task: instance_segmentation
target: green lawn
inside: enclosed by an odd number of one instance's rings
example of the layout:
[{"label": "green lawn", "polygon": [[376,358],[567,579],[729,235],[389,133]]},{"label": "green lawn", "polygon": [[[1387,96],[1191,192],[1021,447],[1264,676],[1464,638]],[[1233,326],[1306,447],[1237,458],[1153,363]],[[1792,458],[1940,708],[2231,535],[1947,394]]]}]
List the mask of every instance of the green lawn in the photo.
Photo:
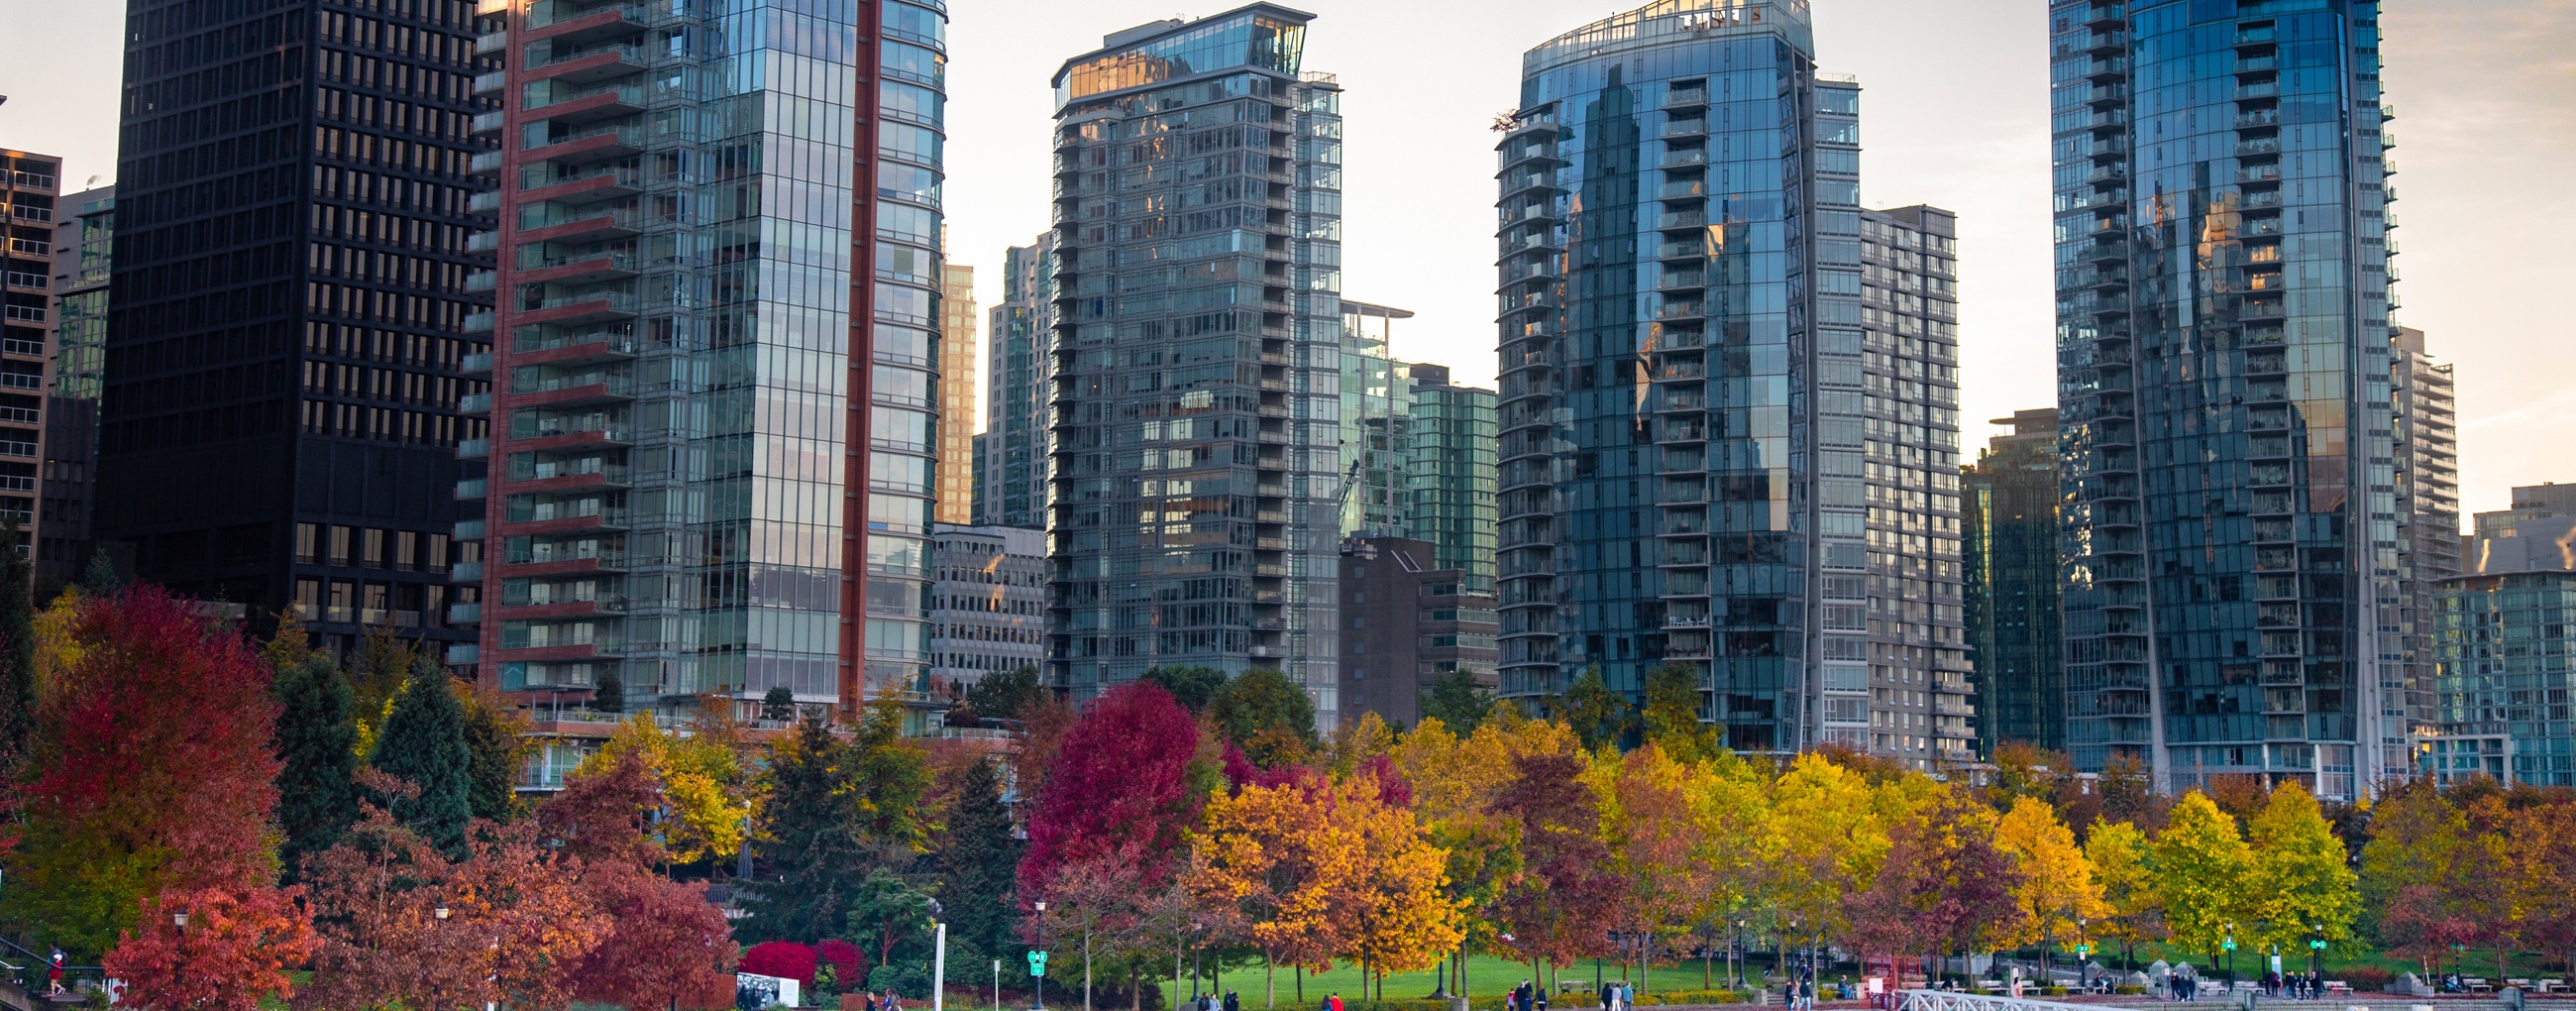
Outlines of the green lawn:
[{"label": "green lawn", "polygon": [[[1347,1003],[1361,999],[1361,969],[1354,963],[1322,973],[1305,973],[1303,980],[1304,1001],[1298,1001],[1298,974],[1283,969],[1274,976],[1278,1008],[1313,1008],[1330,993],[1341,992]],[[1532,975],[1529,965],[1481,955],[1468,959],[1466,990],[1480,1009],[1498,1001],[1501,995]],[[1649,976],[1637,980],[1636,967],[1604,962],[1600,973],[1610,979],[1628,978],[1637,982],[1641,993],[1703,989],[1701,962],[1655,964]],[[1265,973],[1258,964],[1229,970],[1216,985],[1219,993],[1227,986],[1238,990],[1247,1009],[1265,1007]],[[1383,989],[1388,1001],[1427,997],[1439,982],[1439,969],[1387,975]],[[1556,978],[1591,986],[1595,976],[1593,962],[1564,967]],[[1710,964],[1709,978],[1719,989],[1724,987],[1726,966],[1722,958]],[[1079,964],[1057,963],[1067,974],[1059,979],[1079,987]],[[1173,994],[1174,982],[1167,976],[1160,982],[1168,997]],[[1190,992],[1185,978],[1177,994],[1185,1001]],[[1590,1005],[1568,1000],[1555,1005],[1560,1008]],[[1448,989],[1455,994],[1460,986],[1453,979]]]}]

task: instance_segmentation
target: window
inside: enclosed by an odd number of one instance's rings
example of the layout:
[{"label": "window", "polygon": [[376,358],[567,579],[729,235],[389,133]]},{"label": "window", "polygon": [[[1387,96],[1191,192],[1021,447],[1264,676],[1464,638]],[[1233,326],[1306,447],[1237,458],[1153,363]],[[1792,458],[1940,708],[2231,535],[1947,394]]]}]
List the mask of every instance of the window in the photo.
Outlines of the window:
[{"label": "window", "polygon": [[296,530],[295,557],[297,562],[307,564],[318,564],[320,560],[320,528],[318,524],[310,523],[297,523]]},{"label": "window", "polygon": [[329,563],[335,565],[350,565],[351,556],[353,528],[334,525],[330,529]]}]

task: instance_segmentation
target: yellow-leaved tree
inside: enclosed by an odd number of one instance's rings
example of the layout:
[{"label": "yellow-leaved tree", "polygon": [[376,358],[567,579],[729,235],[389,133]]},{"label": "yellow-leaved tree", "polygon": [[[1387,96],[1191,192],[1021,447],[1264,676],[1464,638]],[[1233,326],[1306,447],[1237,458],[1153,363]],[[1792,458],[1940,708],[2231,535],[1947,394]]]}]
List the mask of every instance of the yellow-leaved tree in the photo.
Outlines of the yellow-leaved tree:
[{"label": "yellow-leaved tree", "polygon": [[2230,938],[2241,947],[2246,939],[2239,929],[2247,906],[2253,856],[2238,832],[2235,820],[2197,789],[2176,802],[2165,829],[2157,837],[2152,851],[2154,890],[2160,896],[2170,941],[2183,950],[2216,958]]},{"label": "yellow-leaved tree", "polygon": [[1767,912],[1777,933],[1794,944],[1819,943],[1844,933],[1843,897],[1861,891],[1873,880],[1890,844],[1889,823],[1883,817],[1872,787],[1862,775],[1815,752],[1801,754],[1773,784],[1769,847],[1776,855],[1763,889],[1769,899]]},{"label": "yellow-leaved tree", "polygon": [[[2125,956],[2134,952],[2135,946],[2161,939],[2160,904],[2154,888],[2150,848],[2144,833],[2128,821],[2095,822],[2085,842],[2084,853],[2095,871],[2107,911],[2101,919],[2083,927],[2087,935],[2121,943]],[[2133,957],[2124,957],[2124,962],[2135,962]]]},{"label": "yellow-leaved tree", "polygon": [[1192,872],[1187,879],[1202,903],[1237,909],[1252,941],[1264,952],[1266,1007],[1275,1005],[1275,966],[1285,964],[1301,968],[1326,966],[1338,946],[1331,911],[1331,880],[1356,847],[1328,830],[1326,811],[1316,783],[1293,782],[1271,786],[1249,783],[1231,795],[1222,790],[1211,792],[1191,854]]},{"label": "yellow-leaved tree", "polygon": [[2274,788],[2267,804],[2250,822],[2252,880],[2264,883],[2251,897],[2252,937],[2240,936],[2240,944],[2276,946],[2283,952],[2306,951],[2312,939],[2338,945],[2353,938],[2351,927],[2360,912],[2358,879],[2351,867],[2347,848],[2324,819],[2318,802],[2294,779]]},{"label": "yellow-leaved tree", "polygon": [[599,751],[585,759],[577,771],[585,773],[612,765],[620,755],[631,751],[641,754],[662,784],[669,817],[664,823],[664,843],[673,863],[729,858],[740,850],[751,814],[752,788],[735,747],[715,734],[700,732],[681,734],[664,731],[649,713],[638,713],[617,728]]},{"label": "yellow-leaved tree", "polygon": [[1464,936],[1453,957],[1455,993],[1467,997],[1473,991],[1466,972],[1468,949],[1492,942],[1498,934],[1492,908],[1506,887],[1523,872],[1518,821],[1493,812],[1492,803],[1512,781],[1516,761],[1525,754],[1568,755],[1580,746],[1572,731],[1561,722],[1526,720],[1516,705],[1500,702],[1472,733],[1461,739],[1437,719],[1428,719],[1401,738],[1388,752],[1396,769],[1413,788],[1415,817],[1448,854],[1445,891],[1461,913]]},{"label": "yellow-leaved tree", "polygon": [[1328,916],[1343,927],[1337,953],[1361,963],[1365,979],[1377,983],[1381,1001],[1385,974],[1425,969],[1456,948],[1464,937],[1457,901],[1443,893],[1447,852],[1432,842],[1428,832],[1407,809],[1385,802],[1378,779],[1364,770],[1333,783],[1327,801],[1327,832],[1350,845],[1323,875],[1329,893]]},{"label": "yellow-leaved tree", "polygon": [[1710,792],[1711,773],[1701,765],[1677,760],[1652,740],[1623,756],[1607,753],[1597,756],[1584,777],[1600,802],[1602,840],[1611,852],[1613,868],[1626,883],[1628,895],[1618,908],[1622,928],[1638,935],[1660,937],[1684,931],[1701,920],[1716,889],[1711,840],[1705,835],[1707,823],[1697,816],[1700,798]]},{"label": "yellow-leaved tree", "polygon": [[2021,928],[2003,943],[2011,948],[2038,944],[2047,952],[2059,939],[2075,935],[2078,921],[2107,917],[2110,909],[2093,865],[2050,803],[2034,796],[2019,795],[1995,825],[1995,846],[2013,858],[2022,880],[2013,890],[2014,902],[2026,916]]}]

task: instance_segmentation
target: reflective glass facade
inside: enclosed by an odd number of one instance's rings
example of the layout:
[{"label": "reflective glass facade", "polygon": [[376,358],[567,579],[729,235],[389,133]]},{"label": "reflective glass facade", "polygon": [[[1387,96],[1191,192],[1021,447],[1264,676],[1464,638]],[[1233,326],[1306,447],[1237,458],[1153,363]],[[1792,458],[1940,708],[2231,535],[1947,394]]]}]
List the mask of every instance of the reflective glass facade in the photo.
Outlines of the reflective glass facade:
[{"label": "reflective glass facade", "polygon": [[40,587],[73,582],[92,555],[91,528],[99,399],[102,387],[115,228],[115,203],[113,186],[64,196],[58,212],[55,319],[51,384],[44,410],[43,462],[34,564]]},{"label": "reflective glass facade", "polygon": [[938,365],[938,418],[952,419],[952,423],[939,426],[935,522],[963,525],[971,522],[975,475],[972,450],[977,384],[976,341],[976,311],[973,267],[948,262],[943,264],[941,341]]},{"label": "reflective glass facade", "polygon": [[2432,683],[2437,641],[2435,597],[2445,580],[2465,572],[2458,484],[2458,427],[2453,366],[2437,362],[2428,351],[2423,331],[2401,326],[2392,338],[2390,363],[2396,406],[2399,507],[2408,524],[2399,559],[2406,588],[2399,617],[2407,725],[2418,738],[2437,720]]},{"label": "reflective glass facade", "polygon": [[1412,537],[1408,472],[1413,460],[1413,429],[1410,364],[1395,360],[1391,352],[1393,320],[1411,318],[1411,311],[1343,299],[1342,445],[1344,485],[1341,489],[1341,534],[1355,536]]},{"label": "reflective glass facade", "polygon": [[1466,593],[1490,596],[1495,590],[1496,480],[1497,464],[1496,400],[1494,390],[1452,384],[1447,366],[1413,362],[1411,366],[1411,456],[1406,480],[1410,498],[1408,525],[1414,537],[1433,544],[1435,568],[1460,570]]},{"label": "reflective glass facade", "polygon": [[930,562],[927,543],[938,448],[937,372],[942,340],[941,183],[946,15],[935,0],[719,0],[684,4],[541,0],[494,21],[485,40],[508,52],[508,70],[477,85],[504,98],[504,112],[485,124],[505,141],[488,169],[499,184],[500,229],[477,239],[501,250],[494,347],[490,484],[467,489],[486,509],[469,533],[488,542],[482,658],[486,680],[507,691],[585,691],[615,673],[636,706],[679,706],[700,692],[751,702],[782,686],[803,702],[854,707],[866,698],[927,691]]},{"label": "reflective glass facade", "polygon": [[[1824,664],[1854,694],[1868,688],[1866,472],[1864,468],[1861,210],[1858,205],[1857,87],[1816,79],[1804,4],[1665,1],[1570,32],[1527,53],[1520,106],[1500,144],[1500,693],[1539,701],[1596,665],[1614,691],[1640,693],[1647,670],[1673,660],[1698,667],[1706,693],[1702,712],[1737,750],[1796,750],[1820,742]],[[1840,572],[1848,602],[1829,636],[1817,624],[1819,575]],[[1837,384],[1835,447],[1819,445],[1820,369]]]},{"label": "reflective glass facade", "polygon": [[2325,797],[2352,797],[2405,763],[2401,642],[2394,613],[2402,597],[2389,358],[2388,195],[2376,4],[2346,0],[2081,2],[2050,4],[2056,215],[2069,740],[2077,767],[2096,770],[2114,754],[2149,762],[2162,787],[2183,790],[2225,773],[2301,779]]},{"label": "reflective glass facade", "polygon": [[[2470,575],[2443,581],[2436,595],[2434,709],[2436,723],[2421,742],[2420,769],[2448,784],[2483,775],[2497,782],[2576,786],[2576,723],[2569,720],[2569,697],[2576,692],[2576,675],[2569,670],[2576,643],[2565,631],[2576,612],[2576,571],[2533,571]],[[2568,524],[2561,520],[2555,533],[2568,534]]]},{"label": "reflective glass facade", "polygon": [[1054,284],[1056,261],[1054,232],[1047,232],[1030,246],[1009,248],[1004,259],[1002,303],[991,308],[987,324],[988,376],[985,431],[976,437],[975,523],[1044,528],[1050,495],[1053,395]]},{"label": "reflective glass facade", "polygon": [[1199,22],[1162,22],[1110,36],[1102,50],[1071,59],[1057,75],[1056,232],[1051,676],[1078,699],[1160,664],[1201,664],[1231,671],[1277,665],[1313,693],[1324,726],[1337,721],[1335,564],[1342,457],[1343,312],[1339,301],[1340,88],[1328,76],[1298,73],[1305,14],[1261,3]]},{"label": "reflective glass facade", "polygon": [[1989,759],[1997,745],[2016,741],[2055,751],[2065,749],[2065,690],[2059,608],[2057,434],[2055,409],[2025,410],[1991,423],[2013,425],[2013,433],[1994,437],[1975,464],[1963,469],[1962,491],[1964,572],[1967,584],[1966,621],[1975,686],[1979,756]]}]

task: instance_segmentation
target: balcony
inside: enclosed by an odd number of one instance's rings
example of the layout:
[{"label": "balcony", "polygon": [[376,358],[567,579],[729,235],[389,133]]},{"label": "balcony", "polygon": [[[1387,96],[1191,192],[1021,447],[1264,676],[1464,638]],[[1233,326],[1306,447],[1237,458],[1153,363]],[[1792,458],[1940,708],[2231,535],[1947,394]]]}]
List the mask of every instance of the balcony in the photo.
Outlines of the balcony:
[{"label": "balcony", "polygon": [[520,187],[523,203],[549,202],[569,207],[634,196],[642,193],[641,171],[630,167],[607,167],[561,176],[551,175],[541,166],[523,174]]},{"label": "balcony", "polygon": [[547,258],[523,255],[518,272],[512,282],[522,284],[547,283],[582,285],[634,277],[637,273],[636,254],[626,251],[603,251],[563,257]]},{"label": "balcony", "polygon": [[520,332],[513,343],[514,363],[566,365],[627,359],[635,355],[640,347],[640,340],[627,330],[542,331],[531,329]]},{"label": "balcony", "polygon": [[650,18],[643,4],[617,3],[602,5],[575,4],[569,0],[541,0],[529,8],[523,23],[530,41],[550,39],[562,43],[578,44],[637,34],[650,25]]},{"label": "balcony", "polygon": [[635,293],[623,291],[598,291],[551,297],[521,311],[514,320],[523,324],[545,323],[576,326],[634,319],[639,313],[639,301]]},{"label": "balcony", "polygon": [[642,152],[643,130],[635,125],[615,125],[567,134],[526,150],[525,158],[532,161],[552,161],[563,164],[589,164],[632,157]]},{"label": "balcony", "polygon": [[544,377],[527,383],[514,383],[515,406],[569,407],[631,399],[635,390],[632,376],[591,373],[582,373],[577,375]]},{"label": "balcony", "polygon": [[589,83],[639,73],[647,68],[648,51],[637,45],[613,45],[566,53],[560,52],[544,60],[531,62],[522,70],[523,77],[529,80],[552,80],[572,84]]},{"label": "balcony", "polygon": [[633,237],[640,232],[641,214],[632,208],[558,208],[541,206],[529,211],[543,210],[548,213],[522,213],[517,241],[528,243],[556,241],[600,241]]},{"label": "balcony", "polygon": [[565,124],[585,124],[640,114],[645,110],[645,92],[640,85],[615,85],[579,91],[547,89],[532,85],[522,107],[525,112]]}]

